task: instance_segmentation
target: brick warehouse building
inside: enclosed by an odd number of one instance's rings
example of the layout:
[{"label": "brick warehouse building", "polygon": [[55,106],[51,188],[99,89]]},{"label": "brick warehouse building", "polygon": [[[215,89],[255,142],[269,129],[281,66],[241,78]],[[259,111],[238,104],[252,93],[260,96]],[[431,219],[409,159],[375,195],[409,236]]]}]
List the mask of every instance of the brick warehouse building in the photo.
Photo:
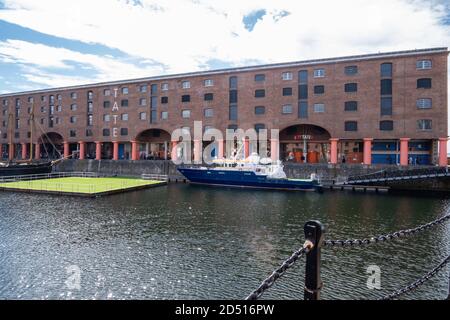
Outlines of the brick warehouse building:
[{"label": "brick warehouse building", "polygon": [[[79,158],[112,159],[169,159],[177,143],[169,136],[175,128],[192,128],[194,121],[202,121],[205,129],[213,127],[223,131],[228,128],[280,129],[279,138],[269,137],[272,158],[289,159],[296,162],[327,162],[335,164],[339,162],[373,164],[432,164],[447,165],[447,47],[284,63],[180,74],[0,95],[2,158],[30,158],[30,113],[33,108],[36,127],[33,142],[33,155],[35,159],[56,155],[54,148],[66,156],[76,151]],[[224,141],[218,141],[216,155],[222,156],[224,152]],[[194,141],[197,160],[200,141]],[[249,154],[249,146],[245,142],[245,153]]]}]

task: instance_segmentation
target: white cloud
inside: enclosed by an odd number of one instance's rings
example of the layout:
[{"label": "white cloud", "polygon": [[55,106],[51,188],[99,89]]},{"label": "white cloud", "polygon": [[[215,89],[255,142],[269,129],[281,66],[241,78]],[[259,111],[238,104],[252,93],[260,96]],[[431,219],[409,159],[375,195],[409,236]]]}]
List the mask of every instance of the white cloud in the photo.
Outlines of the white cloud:
[{"label": "white cloud", "polygon": [[[209,59],[214,58],[241,64],[249,60],[257,60],[265,62],[274,62],[307,58],[447,45],[450,39],[449,28],[436,23],[444,14],[443,8],[428,1],[393,0],[291,1],[283,0],[275,1],[263,0],[259,1],[243,0],[235,2],[216,0],[205,1],[173,0],[166,2],[142,0],[143,6],[132,6],[132,1],[90,0],[68,1],[46,0],[6,0],[5,5],[16,9],[0,11],[0,18],[45,33],[91,43],[98,43],[121,50],[133,56],[156,60],[168,66],[168,72],[179,72],[197,70]],[[252,33],[245,29],[242,19],[245,14],[258,9],[265,9],[268,13],[256,25]],[[283,9],[291,14],[278,21],[274,19]]]},{"label": "white cloud", "polygon": [[[144,77],[153,74],[158,74],[162,72],[161,68],[155,67],[138,67],[133,64],[120,61],[111,57],[105,56],[105,57],[89,54],[84,54],[63,48],[59,48],[17,40],[9,40],[5,41],[0,41],[0,61],[18,64],[22,66],[23,75],[28,81],[43,84],[47,86],[64,86],[95,82],[115,80],[138,77]],[[86,77],[78,76],[62,75],[60,71],[70,71],[77,73],[76,69],[80,65],[82,70],[92,70],[92,74]]]},{"label": "white cloud", "polygon": [[[143,61],[156,61],[165,66],[165,70],[155,67],[140,68],[131,63],[111,57],[83,54],[62,48],[56,48],[14,40],[2,42],[0,49],[4,61],[17,62],[38,67],[65,69],[69,70],[74,67],[68,61],[77,62],[97,70],[99,75],[90,81],[119,79],[153,75],[165,72],[172,73],[202,70],[210,59],[219,59],[237,66],[253,61],[267,63],[375,52],[441,46],[447,46],[450,42],[450,28],[438,22],[447,13],[439,0],[328,0],[277,0],[242,0],[238,1],[208,0],[173,0],[169,1],[141,0],[142,6],[133,6],[130,0],[80,0],[76,1],[48,0],[4,0],[5,5],[11,10],[0,10],[0,19],[55,36],[103,45],[120,50]],[[267,13],[255,26],[252,32],[246,30],[242,21],[244,15],[264,8]],[[40,75],[45,84],[86,82],[83,78],[67,76],[52,80],[52,72]],[[39,73],[31,73],[29,79],[38,80]],[[287,16],[277,20],[281,12],[290,12]]]}]

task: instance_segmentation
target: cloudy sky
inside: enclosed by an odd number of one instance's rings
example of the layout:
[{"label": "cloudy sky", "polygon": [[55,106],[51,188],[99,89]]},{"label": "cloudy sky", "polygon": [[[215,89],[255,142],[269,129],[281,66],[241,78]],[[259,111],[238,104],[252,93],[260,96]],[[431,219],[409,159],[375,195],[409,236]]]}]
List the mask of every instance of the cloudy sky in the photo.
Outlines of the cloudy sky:
[{"label": "cloudy sky", "polygon": [[254,64],[293,61],[306,59],[431,47],[450,46],[450,0],[291,0],[238,0],[168,0],[164,1],[136,0],[0,0],[0,93],[97,82]]}]

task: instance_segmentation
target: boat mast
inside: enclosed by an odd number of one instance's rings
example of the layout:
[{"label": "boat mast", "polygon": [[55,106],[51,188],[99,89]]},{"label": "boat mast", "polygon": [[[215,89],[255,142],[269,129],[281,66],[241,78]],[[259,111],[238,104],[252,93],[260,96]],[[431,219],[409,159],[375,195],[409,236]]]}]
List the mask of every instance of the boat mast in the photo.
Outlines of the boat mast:
[{"label": "boat mast", "polygon": [[34,99],[32,102],[30,117],[30,154],[30,163],[33,159],[33,137],[34,119]]}]

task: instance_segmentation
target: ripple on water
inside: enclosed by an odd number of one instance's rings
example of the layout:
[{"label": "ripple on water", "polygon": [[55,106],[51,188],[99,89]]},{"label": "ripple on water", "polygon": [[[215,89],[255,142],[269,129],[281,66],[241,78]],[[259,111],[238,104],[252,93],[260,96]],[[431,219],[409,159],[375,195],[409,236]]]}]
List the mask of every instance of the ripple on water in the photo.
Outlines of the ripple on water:
[{"label": "ripple on water", "polygon": [[[246,296],[286,258],[303,244],[303,225],[307,220],[318,219],[326,225],[328,238],[356,238],[409,228],[428,221],[449,211],[450,202],[446,199],[403,196],[350,194],[338,192],[321,194],[239,190],[197,187],[186,185],[171,185],[166,187],[95,199],[83,199],[27,194],[0,193],[0,298],[43,299],[240,299]],[[324,282],[323,299],[375,299],[415,280],[441,261],[449,253],[450,227],[448,223],[431,231],[386,245],[380,244],[364,248],[325,248],[323,252],[322,277]],[[300,261],[262,297],[265,299],[302,299],[303,293],[304,264]],[[445,271],[407,298],[439,299],[446,295],[448,282]],[[368,265],[378,265],[381,269],[382,289],[377,291],[366,289]],[[67,282],[74,273],[68,272],[70,265],[80,269],[80,290],[68,287]]]}]

